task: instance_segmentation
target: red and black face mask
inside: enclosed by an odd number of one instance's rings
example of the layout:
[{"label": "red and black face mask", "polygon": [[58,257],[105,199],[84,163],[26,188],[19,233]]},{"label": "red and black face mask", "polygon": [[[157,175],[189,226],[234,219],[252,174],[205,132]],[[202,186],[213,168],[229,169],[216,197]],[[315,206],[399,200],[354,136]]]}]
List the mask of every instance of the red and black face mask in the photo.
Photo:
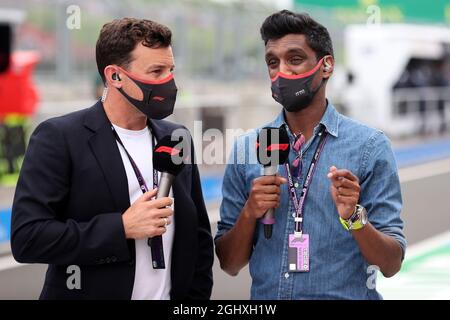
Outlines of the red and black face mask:
[{"label": "red and black face mask", "polygon": [[320,67],[324,59],[323,57],[313,69],[305,73],[298,75],[289,75],[279,72],[277,73],[275,77],[271,79],[272,83],[271,88],[273,98],[284,107],[287,112],[296,112],[301,110],[310,105],[314,97],[320,89],[324,82],[324,78],[316,89],[312,89],[312,82]]},{"label": "red and black face mask", "polygon": [[150,119],[155,119],[159,120],[167,117],[173,113],[177,94],[177,88],[172,73],[168,76],[161,80],[146,80],[133,75],[121,68],[119,69],[124,73],[142,90],[143,96],[143,100],[138,100],[131,97],[121,88],[117,89],[129,102]]}]

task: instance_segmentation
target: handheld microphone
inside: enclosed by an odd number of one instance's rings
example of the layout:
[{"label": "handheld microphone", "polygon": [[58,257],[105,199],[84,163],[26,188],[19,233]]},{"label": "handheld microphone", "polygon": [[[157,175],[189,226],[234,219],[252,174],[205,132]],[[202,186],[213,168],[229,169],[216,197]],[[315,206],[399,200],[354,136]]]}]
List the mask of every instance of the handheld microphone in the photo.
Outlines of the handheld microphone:
[{"label": "handheld microphone", "polygon": [[[155,147],[153,151],[153,165],[154,169],[161,172],[161,174],[156,199],[169,196],[170,190],[173,182],[175,178],[184,167],[183,156],[183,150],[182,146],[183,142],[181,137],[171,137],[170,135],[162,138]],[[160,235],[148,239],[148,244],[151,248],[152,260],[153,269],[164,269],[165,265],[163,247],[162,236]],[[177,157],[176,162],[173,157]]]},{"label": "handheld microphone", "polygon": [[[276,175],[279,165],[283,164],[287,161],[290,147],[289,142],[289,138],[285,127],[283,126],[279,128],[271,127],[266,127],[261,130],[257,138],[257,156],[258,162],[264,166],[264,176]],[[264,226],[264,234],[266,239],[270,239],[272,235],[273,224],[275,223],[274,214],[274,209],[272,208],[266,212],[261,221]]]}]

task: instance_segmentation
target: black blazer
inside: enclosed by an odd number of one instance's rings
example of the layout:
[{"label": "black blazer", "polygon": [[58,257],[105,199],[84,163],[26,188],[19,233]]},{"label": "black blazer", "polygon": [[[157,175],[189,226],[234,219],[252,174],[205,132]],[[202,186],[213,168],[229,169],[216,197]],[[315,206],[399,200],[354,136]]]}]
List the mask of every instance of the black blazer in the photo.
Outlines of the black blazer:
[{"label": "black blazer", "polygon": [[[92,107],[41,123],[31,136],[16,189],[12,211],[11,247],[14,258],[20,263],[40,263],[49,264],[40,298],[45,299],[131,299],[135,272],[135,251],[134,240],[126,240],[121,216],[130,206],[127,177],[117,144],[100,100]],[[197,165],[187,165],[174,181],[173,190],[175,205],[175,231],[172,255],[171,276],[171,299],[209,299],[212,287],[213,244],[208,217],[203,198]],[[149,122],[157,139],[169,134],[181,126],[165,121],[153,121]],[[69,265],[78,265],[81,271],[81,289],[68,289],[66,283],[70,274],[66,271]]]}]

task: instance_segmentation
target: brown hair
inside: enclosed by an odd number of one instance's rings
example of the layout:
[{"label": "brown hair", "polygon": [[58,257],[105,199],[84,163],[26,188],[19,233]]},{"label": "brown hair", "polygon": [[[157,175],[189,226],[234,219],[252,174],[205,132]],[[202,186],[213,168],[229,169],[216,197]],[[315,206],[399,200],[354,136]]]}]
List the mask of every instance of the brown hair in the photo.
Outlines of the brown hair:
[{"label": "brown hair", "polygon": [[132,61],[131,53],[139,42],[145,46],[152,48],[167,47],[171,45],[171,40],[172,34],[169,28],[163,25],[147,19],[124,18],[120,19],[116,19],[104,25],[101,30],[96,45],[96,59],[98,71],[105,83],[104,70],[107,65],[115,64],[127,69],[129,63]]}]

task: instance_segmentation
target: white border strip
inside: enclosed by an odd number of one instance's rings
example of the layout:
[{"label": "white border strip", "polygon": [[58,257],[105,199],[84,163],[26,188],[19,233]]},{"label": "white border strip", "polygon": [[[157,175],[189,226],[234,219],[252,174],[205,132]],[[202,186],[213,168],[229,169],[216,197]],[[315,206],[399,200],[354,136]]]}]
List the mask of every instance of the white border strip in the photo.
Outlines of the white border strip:
[{"label": "white border strip", "polygon": [[435,249],[450,243],[450,231],[442,233],[427,239],[421,241],[411,246],[407,247],[405,257],[409,259],[425,254]]},{"label": "white border strip", "polygon": [[422,179],[426,178],[440,175],[450,173],[450,158],[443,160],[439,160],[427,163],[400,169],[399,172],[400,182],[403,183]]}]

